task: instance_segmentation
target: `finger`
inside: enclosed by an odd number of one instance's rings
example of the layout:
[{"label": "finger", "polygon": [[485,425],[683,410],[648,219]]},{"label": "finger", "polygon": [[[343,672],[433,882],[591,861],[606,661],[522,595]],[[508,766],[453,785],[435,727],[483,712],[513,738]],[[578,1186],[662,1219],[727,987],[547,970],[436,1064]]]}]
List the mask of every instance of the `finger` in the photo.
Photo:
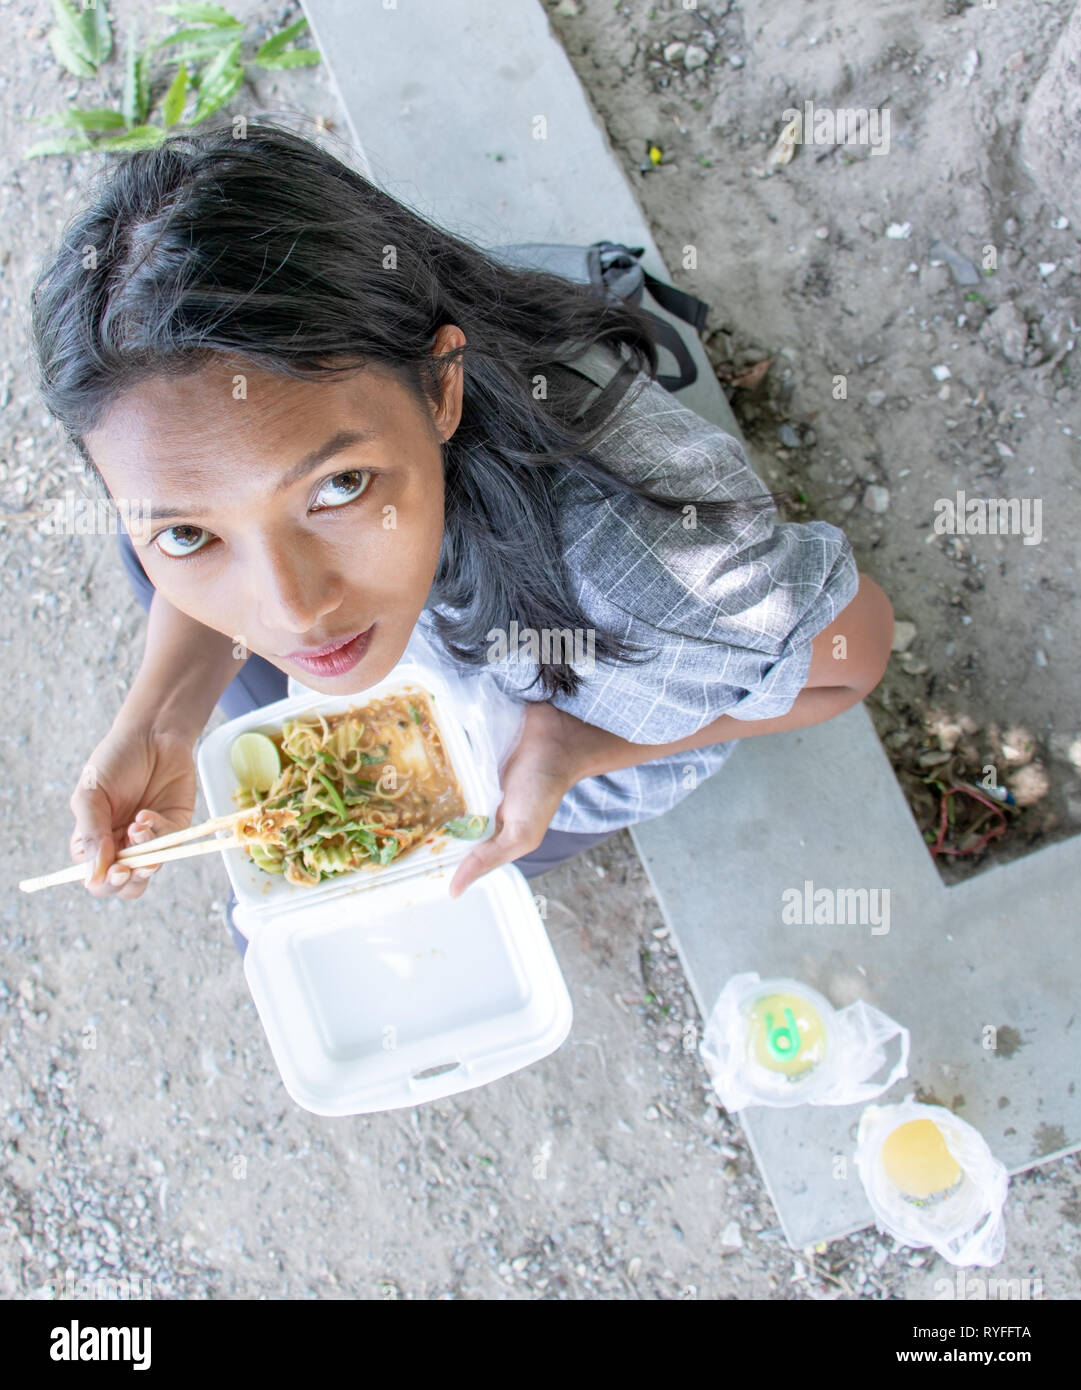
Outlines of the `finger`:
[{"label": "finger", "polygon": [[151,870],[137,869],[130,872],[124,885],[115,890],[115,897],[125,901],[130,901],[141,897],[148,887],[148,876]]},{"label": "finger", "polygon": [[[169,824],[161,814],[148,808],[139,811],[134,819],[128,827],[127,836],[130,845],[135,846],[146,842],[168,833]],[[133,883],[144,883],[161,865],[155,865],[135,870],[132,877]]]}]

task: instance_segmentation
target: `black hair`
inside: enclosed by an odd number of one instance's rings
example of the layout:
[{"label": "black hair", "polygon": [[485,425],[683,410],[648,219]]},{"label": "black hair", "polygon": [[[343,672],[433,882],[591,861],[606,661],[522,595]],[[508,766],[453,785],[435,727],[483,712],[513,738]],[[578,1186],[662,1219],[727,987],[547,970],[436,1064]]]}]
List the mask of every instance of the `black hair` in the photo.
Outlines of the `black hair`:
[{"label": "black hair", "polygon": [[[98,484],[104,486],[84,441],[119,395],[146,378],[197,371],[217,353],[237,356],[268,372],[306,380],[373,364],[391,372],[427,410],[439,401],[442,370],[461,355],[464,380],[461,424],[444,446],[445,507],[443,544],[429,598],[440,639],[457,660],[475,666],[485,661],[485,636],[514,620],[536,632],[590,629],[567,580],[557,530],[557,483],[571,471],[596,500],[622,492],[674,513],[692,502],[705,523],[742,516],[773,499],[705,500],[656,494],[611,470],[590,450],[615,417],[610,411],[598,428],[596,408],[576,419],[592,384],[556,365],[602,342],[621,354],[631,375],[656,376],[658,359],[646,313],[559,276],[510,266],[422,218],[320,145],[271,120],[249,121],[241,139],[231,121],[171,135],[155,147],[130,154],[99,172],[104,183],[68,224],[32,295],[32,333],[42,398]],[[576,694],[580,678],[569,663],[540,663],[543,696]],[[634,661],[641,649],[594,625],[594,653],[602,661]],[[463,329],[466,344],[436,359],[431,352],[438,328],[448,322]],[[548,397],[538,400],[534,382],[539,372],[548,384]]]}]

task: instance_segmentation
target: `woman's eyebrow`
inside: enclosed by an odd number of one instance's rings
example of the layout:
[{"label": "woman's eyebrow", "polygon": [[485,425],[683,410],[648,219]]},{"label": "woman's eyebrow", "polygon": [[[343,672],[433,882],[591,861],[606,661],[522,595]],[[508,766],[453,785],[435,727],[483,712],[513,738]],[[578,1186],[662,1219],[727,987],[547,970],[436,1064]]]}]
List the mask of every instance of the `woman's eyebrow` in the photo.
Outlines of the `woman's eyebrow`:
[{"label": "woman's eyebrow", "polygon": [[[284,492],[332,456],[358,444],[371,443],[379,437],[374,430],[350,429],[339,431],[324,443],[311,451],[284,473],[274,486],[274,492]],[[155,522],[198,514],[201,509],[195,506],[185,507],[161,508],[151,505],[150,516]]]}]

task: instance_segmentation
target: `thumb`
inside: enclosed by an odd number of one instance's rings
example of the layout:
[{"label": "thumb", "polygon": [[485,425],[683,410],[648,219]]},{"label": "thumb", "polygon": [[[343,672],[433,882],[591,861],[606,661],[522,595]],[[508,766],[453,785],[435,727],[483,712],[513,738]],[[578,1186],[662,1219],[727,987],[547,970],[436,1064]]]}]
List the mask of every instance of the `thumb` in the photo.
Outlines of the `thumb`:
[{"label": "thumb", "polygon": [[71,799],[71,808],[75,816],[75,825],[70,844],[71,856],[77,861],[90,862],[94,867],[87,882],[101,884],[116,855],[112,832],[112,806],[102,790],[80,787]]},{"label": "thumb", "polygon": [[455,899],[461,896],[474,881],[502,865],[511,862],[536,846],[528,843],[528,828],[519,822],[504,823],[495,835],[484,841],[461,861],[448,890],[450,898]]}]

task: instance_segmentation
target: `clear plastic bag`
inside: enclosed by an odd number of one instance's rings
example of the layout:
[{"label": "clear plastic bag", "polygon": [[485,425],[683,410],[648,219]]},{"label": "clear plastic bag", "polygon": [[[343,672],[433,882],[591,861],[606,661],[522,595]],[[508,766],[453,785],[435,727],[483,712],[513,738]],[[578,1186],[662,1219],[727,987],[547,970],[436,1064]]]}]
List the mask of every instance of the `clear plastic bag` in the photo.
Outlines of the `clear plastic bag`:
[{"label": "clear plastic bag", "polygon": [[[732,977],[725,985],[710,1014],[699,1050],[723,1107],[732,1112],[749,1105],[787,1107],[801,1104],[838,1105],[857,1103],[881,1094],[906,1074],[910,1039],[908,1030],[863,1000],[837,1011],[824,996],[801,982],[782,978],[761,979],[755,971]],[[897,1039],[897,1058],[885,1078],[878,1075],[887,1064],[887,1045]]]},{"label": "clear plastic bag", "polygon": [[[465,731],[475,762],[480,790],[480,805],[475,796],[470,799],[469,814],[487,816],[488,825],[481,839],[493,834],[496,813],[502,800],[501,771],[520,739],[525,719],[525,703],[512,698],[484,676],[482,668],[468,668],[454,662],[442,645],[419,624],[414,629],[403,655],[386,679],[391,681],[400,670],[403,678],[426,680],[440,705],[448,707]],[[288,695],[319,695],[289,676]],[[356,692],[356,704],[363,704],[365,691]]]},{"label": "clear plastic bag", "polygon": [[[856,1162],[877,1226],[903,1244],[918,1247],[932,1246],[944,1259],[957,1266],[992,1266],[1001,1260],[1005,1247],[1004,1208],[1009,1180],[1005,1166],[993,1156],[985,1139],[973,1126],[943,1107],[920,1104],[911,1095],[897,1106],[868,1106],[859,1120]],[[906,1195],[892,1177],[882,1157],[883,1146],[894,1131],[917,1120],[930,1120],[937,1128],[962,1175],[953,1185],[934,1195]]]}]

